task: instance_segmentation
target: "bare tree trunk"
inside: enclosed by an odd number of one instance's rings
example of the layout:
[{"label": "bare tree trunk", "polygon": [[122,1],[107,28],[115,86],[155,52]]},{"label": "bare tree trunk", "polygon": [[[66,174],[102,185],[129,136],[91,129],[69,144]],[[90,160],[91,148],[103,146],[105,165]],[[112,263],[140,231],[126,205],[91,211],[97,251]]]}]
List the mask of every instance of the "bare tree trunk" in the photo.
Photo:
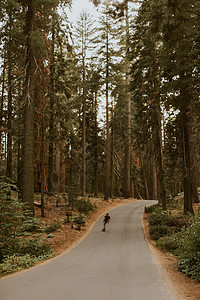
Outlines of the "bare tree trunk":
[{"label": "bare tree trunk", "polygon": [[145,171],[142,155],[141,151],[140,154],[140,158],[142,170],[144,183],[145,187],[145,199],[148,200],[149,200],[149,192],[147,178],[146,173],[146,169]]},{"label": "bare tree trunk", "polygon": [[188,118],[188,113],[189,112],[185,111],[182,116],[183,139],[183,153],[184,173],[184,212],[186,213],[190,213],[194,214],[192,203],[192,180],[191,182],[192,176],[191,171],[191,167],[190,150],[191,152],[189,139],[190,135],[190,122]]},{"label": "bare tree trunk", "polygon": [[82,114],[83,112],[82,121],[82,196],[85,196],[86,194],[86,99],[85,74],[85,57],[83,54],[83,103]]},{"label": "bare tree trunk", "polygon": [[43,106],[42,112],[42,116],[41,133],[41,217],[43,217],[45,216],[44,211],[44,187],[45,183],[43,182],[45,182],[44,171],[44,145],[45,141],[44,136],[44,108]]},{"label": "bare tree trunk", "polygon": [[152,162],[153,164],[152,173],[153,177],[152,175],[153,179],[153,200],[157,200],[158,196],[157,185],[157,171],[155,162],[154,157]]},{"label": "bare tree trunk", "polygon": [[53,148],[54,130],[54,84],[54,72],[55,68],[54,63],[54,51],[55,37],[55,33],[54,24],[53,22],[52,29],[52,37],[51,56],[50,76],[50,110],[49,129],[49,149],[48,168],[48,191],[53,193],[54,189],[53,177],[54,171],[54,163],[53,154],[54,146]]},{"label": "bare tree trunk", "polygon": [[12,74],[11,69],[12,71],[12,66],[11,59],[12,61],[11,54],[11,17],[8,18],[10,18],[9,23],[9,33],[8,52],[8,114],[7,131],[8,129],[7,138],[7,168],[6,173],[7,177],[12,178]]},{"label": "bare tree trunk", "polygon": [[125,147],[125,154],[124,175],[124,197],[127,198],[131,197],[130,193],[130,174],[131,170],[130,168],[131,158],[130,160],[131,152],[131,145],[130,147],[131,139],[131,124],[130,120],[131,110],[131,104],[129,88],[130,80],[130,74],[129,51],[129,25],[128,4],[128,0],[125,0],[126,21],[126,91],[127,101],[126,106],[127,132]]},{"label": "bare tree trunk", "polygon": [[98,197],[98,135],[97,114],[97,93],[95,90],[95,197]]},{"label": "bare tree trunk", "polygon": [[109,122],[109,87],[108,83],[109,75],[109,57],[108,59],[109,51],[109,42],[108,29],[107,31],[106,52],[107,52],[106,55],[106,147],[105,151],[106,155],[105,176],[105,185],[104,200],[108,200],[110,192],[110,141]]},{"label": "bare tree trunk", "polygon": [[6,51],[4,46],[4,63],[2,77],[2,92],[1,97],[0,114],[0,158],[1,160],[2,150],[2,140],[3,124],[3,111],[4,97],[5,81],[5,61]]},{"label": "bare tree trunk", "polygon": [[114,127],[113,123],[114,119],[114,113],[113,102],[112,104],[111,117],[112,121],[111,128],[111,176],[110,185],[111,185],[110,189],[110,193],[111,199],[113,199],[114,183]]},{"label": "bare tree trunk", "polygon": [[[61,142],[57,141],[56,146],[56,170],[57,182],[55,187],[55,191],[58,193],[60,193],[60,184],[61,178],[60,179],[61,170],[60,172],[61,164],[61,154],[60,143]],[[58,122],[56,128],[57,126],[57,136],[59,136],[60,130],[60,122]]]},{"label": "bare tree trunk", "polygon": [[34,56],[33,46],[31,39],[31,34],[34,30],[34,23],[35,15],[34,6],[31,0],[29,2],[29,3],[26,15],[26,29],[27,43],[26,66],[26,74],[24,96],[24,103],[25,107],[24,116],[24,131],[23,154],[23,185],[22,198],[24,203],[26,203],[32,215],[34,215],[34,113],[35,91],[36,62]]},{"label": "bare tree trunk", "polygon": [[65,187],[66,187],[65,183],[65,179],[66,169],[64,161],[63,163],[63,158],[61,161],[60,176],[60,191],[61,193],[65,193]]}]

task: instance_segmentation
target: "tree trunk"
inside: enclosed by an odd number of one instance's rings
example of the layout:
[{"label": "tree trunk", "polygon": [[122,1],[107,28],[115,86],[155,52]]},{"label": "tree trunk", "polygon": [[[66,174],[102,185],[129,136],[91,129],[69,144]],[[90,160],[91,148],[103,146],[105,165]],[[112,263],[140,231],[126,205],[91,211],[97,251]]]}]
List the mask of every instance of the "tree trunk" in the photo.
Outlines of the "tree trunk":
[{"label": "tree trunk", "polygon": [[[61,142],[57,141],[56,146],[56,172],[57,182],[55,187],[55,191],[58,193],[60,193],[60,184],[61,180],[60,176],[61,172],[61,154],[60,143]],[[56,127],[57,127],[57,136],[59,136],[60,132],[60,122],[59,122]]]},{"label": "tree trunk", "polygon": [[97,92],[95,92],[95,190],[94,188],[95,192],[95,197],[98,197],[98,131],[97,114]]},{"label": "tree trunk", "polygon": [[42,116],[41,133],[41,217],[43,217],[45,216],[44,211],[44,190],[45,184],[44,167],[44,142],[45,144],[44,135],[44,107],[42,110]]},{"label": "tree trunk", "polygon": [[85,57],[83,54],[83,99],[82,116],[82,196],[85,196],[86,194],[86,95],[85,78]]},{"label": "tree trunk", "polygon": [[183,139],[183,154],[184,174],[184,213],[188,213],[194,214],[192,203],[192,189],[191,174],[191,170],[190,151],[190,145],[189,141],[190,131],[190,122],[188,119],[188,113],[189,112],[185,111],[182,116]]},{"label": "tree trunk", "polygon": [[34,56],[33,47],[31,38],[31,34],[34,30],[34,23],[35,15],[34,6],[31,0],[30,0],[28,6],[26,17],[26,31],[27,43],[26,66],[26,76],[25,80],[24,101],[25,108],[24,113],[24,131],[23,154],[23,187],[22,196],[23,202],[27,204],[31,214],[34,215],[34,116],[35,84],[36,68],[36,64]]},{"label": "tree trunk", "polygon": [[54,130],[54,92],[55,94],[54,87],[54,72],[55,68],[54,63],[54,51],[55,37],[55,33],[54,24],[53,22],[52,35],[51,57],[50,76],[50,110],[49,129],[49,149],[48,168],[48,191],[53,193],[54,189],[53,177],[54,171],[54,167],[53,152],[54,146],[53,148]]},{"label": "tree trunk", "polygon": [[3,124],[3,111],[4,97],[5,81],[5,61],[6,51],[4,47],[4,61],[2,77],[2,92],[1,97],[0,114],[0,158],[1,160],[2,152],[2,140]]},{"label": "tree trunk", "polygon": [[152,197],[153,195],[153,200],[157,200],[158,198],[157,183],[157,171],[156,167],[155,158],[153,157],[152,165],[152,169],[153,185],[153,193]]},{"label": "tree trunk", "polygon": [[130,73],[129,52],[129,25],[128,4],[128,0],[125,1],[126,21],[126,98],[127,96],[126,103],[126,111],[127,129],[127,134],[125,144],[125,154],[124,175],[124,197],[127,198],[131,197],[130,193],[130,181],[131,173],[130,175],[131,170],[130,166],[131,158],[130,160],[131,152],[130,150],[131,146],[130,147],[131,139],[131,124],[130,120],[131,110],[131,102],[129,89],[130,79]]},{"label": "tree trunk", "polygon": [[65,193],[66,188],[65,179],[66,169],[64,161],[63,163],[63,158],[61,161],[60,176],[60,191],[61,193]]},{"label": "tree trunk", "polygon": [[7,138],[7,168],[6,173],[7,177],[11,178],[12,180],[12,71],[11,73],[12,68],[11,59],[12,61],[11,54],[11,21],[12,23],[11,16],[9,22],[10,22],[9,27],[9,33],[8,52],[8,112],[7,131],[8,129]]},{"label": "tree trunk", "polygon": [[111,129],[111,174],[110,185],[111,185],[110,189],[110,193],[111,199],[113,199],[114,183],[114,127],[113,123],[114,119],[114,112],[113,103],[112,103],[111,120],[112,120]]},{"label": "tree trunk", "polygon": [[145,199],[148,200],[149,200],[149,194],[148,185],[146,173],[144,166],[142,155],[142,152],[140,152],[140,158],[142,170],[144,183],[145,187]]},{"label": "tree trunk", "polygon": [[106,146],[105,153],[106,157],[105,168],[105,185],[104,200],[108,200],[110,192],[110,141],[109,122],[109,86],[108,82],[109,76],[109,56],[108,58],[109,52],[109,42],[108,29],[107,31],[106,52]]}]

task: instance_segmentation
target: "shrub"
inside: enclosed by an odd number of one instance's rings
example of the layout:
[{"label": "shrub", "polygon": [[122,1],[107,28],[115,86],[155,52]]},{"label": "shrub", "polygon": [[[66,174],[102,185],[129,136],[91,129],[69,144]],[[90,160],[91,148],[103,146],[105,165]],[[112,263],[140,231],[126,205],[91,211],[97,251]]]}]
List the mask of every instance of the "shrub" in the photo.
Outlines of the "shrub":
[{"label": "shrub", "polygon": [[175,225],[175,221],[173,217],[166,215],[168,214],[162,213],[152,213],[149,220],[150,225],[160,225],[173,226]]},{"label": "shrub", "polygon": [[21,231],[22,229],[23,233],[24,231],[29,232],[38,232],[42,231],[41,222],[39,219],[31,217],[28,216],[24,221],[22,225]]},{"label": "shrub", "polygon": [[192,278],[194,278],[200,281],[200,213],[198,213],[194,218],[191,225],[183,232],[183,237],[181,241],[180,250],[180,258],[178,263],[178,267],[180,271],[181,271],[187,275]]},{"label": "shrub", "polygon": [[74,213],[74,215],[72,217],[72,221],[76,224],[82,225],[83,224],[87,222],[87,218],[84,214],[80,214]]},{"label": "shrub", "polygon": [[179,245],[179,239],[175,236],[170,236],[168,237],[164,237],[158,240],[157,245],[157,246],[163,250],[166,250],[172,252],[172,253],[176,254],[175,250],[178,249]]},{"label": "shrub", "polygon": [[148,207],[145,206],[145,213],[151,213],[155,211],[162,211],[162,207],[160,205],[156,204]]},{"label": "shrub", "polygon": [[184,228],[188,227],[191,223],[191,218],[185,215],[179,214],[175,214],[177,215],[173,215],[174,223],[174,225],[176,229],[176,231],[180,231],[183,227]]},{"label": "shrub", "polygon": [[30,254],[26,254],[23,256],[14,255],[10,256],[6,256],[3,260],[3,261],[0,265],[0,277],[25,269],[26,269],[34,265],[38,262],[41,261],[54,257],[55,254],[51,251],[43,255],[37,257],[35,256],[31,256]]},{"label": "shrub", "polygon": [[48,234],[52,232],[56,231],[56,230],[61,228],[61,225],[59,221],[55,220],[54,222],[49,224],[44,227],[44,232],[46,232]]},{"label": "shrub", "polygon": [[83,198],[79,200],[77,200],[76,205],[76,207],[80,213],[88,214],[90,210],[91,211],[95,211],[97,207],[96,208],[96,204],[92,204],[90,200],[89,199],[85,199]]},{"label": "shrub", "polygon": [[178,264],[178,270],[182,272],[189,277],[196,280],[200,281],[200,260],[198,258],[192,257],[194,258],[189,257],[187,258],[185,258],[179,259]]},{"label": "shrub", "polygon": [[150,235],[153,240],[157,240],[161,237],[163,237],[171,234],[172,232],[171,228],[169,226],[163,225],[153,225],[155,226],[151,226],[149,231]]},{"label": "shrub", "polygon": [[35,238],[31,238],[27,240],[24,240],[21,245],[20,249],[18,250],[18,254],[23,255],[28,254],[37,256],[44,255],[47,253],[49,253],[51,250],[50,246],[43,241],[41,241],[39,237]]},{"label": "shrub", "polygon": [[20,240],[17,233],[21,230],[24,214],[24,206],[22,202],[18,198],[18,193],[17,188],[12,182],[8,182],[4,178],[0,178],[0,214],[1,218],[0,227],[0,262],[5,255],[10,255],[14,254],[16,250],[19,246]]}]

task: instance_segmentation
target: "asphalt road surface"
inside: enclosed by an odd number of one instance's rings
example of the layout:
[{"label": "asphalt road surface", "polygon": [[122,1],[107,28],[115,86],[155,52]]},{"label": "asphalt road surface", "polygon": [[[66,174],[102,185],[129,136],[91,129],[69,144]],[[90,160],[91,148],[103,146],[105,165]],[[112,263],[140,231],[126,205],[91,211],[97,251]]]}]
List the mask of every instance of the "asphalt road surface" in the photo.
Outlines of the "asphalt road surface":
[{"label": "asphalt road surface", "polygon": [[63,254],[43,264],[9,277],[0,279],[0,299],[3,300],[103,300],[168,300],[173,299],[166,288],[164,275],[160,272],[160,268],[155,261],[152,253],[144,238],[141,216],[145,206],[153,205],[153,201],[144,201],[135,202],[118,207],[110,211],[111,221],[108,225],[106,232],[102,232],[102,224],[103,216],[97,221],[89,234],[79,243],[75,247]]}]

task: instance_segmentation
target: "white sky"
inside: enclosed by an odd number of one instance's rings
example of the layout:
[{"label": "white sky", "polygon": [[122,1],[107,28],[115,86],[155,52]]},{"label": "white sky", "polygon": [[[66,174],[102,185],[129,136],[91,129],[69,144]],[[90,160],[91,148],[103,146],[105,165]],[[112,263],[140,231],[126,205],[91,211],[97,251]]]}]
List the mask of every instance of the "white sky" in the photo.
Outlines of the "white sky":
[{"label": "white sky", "polygon": [[72,11],[73,12],[69,13],[69,17],[70,21],[74,22],[75,21],[79,18],[78,17],[83,10],[85,10],[91,14],[91,15],[96,16],[98,15],[97,9],[95,7],[89,0],[73,0],[72,3]]}]

